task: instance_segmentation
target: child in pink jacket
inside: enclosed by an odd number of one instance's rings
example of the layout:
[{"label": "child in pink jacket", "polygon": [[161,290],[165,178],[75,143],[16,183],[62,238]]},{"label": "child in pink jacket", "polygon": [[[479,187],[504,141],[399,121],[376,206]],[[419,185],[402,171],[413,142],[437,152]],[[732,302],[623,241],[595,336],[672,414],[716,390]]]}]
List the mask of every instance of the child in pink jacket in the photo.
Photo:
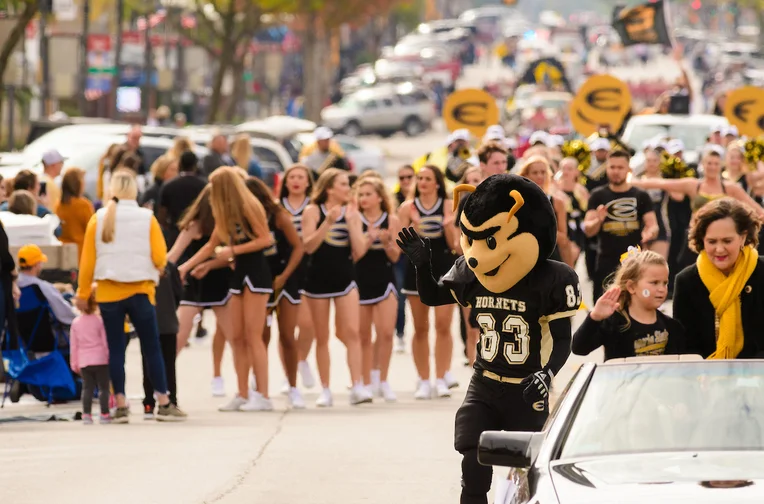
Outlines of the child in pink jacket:
[{"label": "child in pink jacket", "polygon": [[70,331],[70,363],[72,370],[81,375],[83,382],[82,396],[83,406],[83,424],[89,425],[93,423],[91,412],[95,386],[98,387],[101,412],[100,423],[111,423],[109,408],[110,377],[109,370],[109,354],[103,321],[98,313],[94,294],[91,294],[85,312],[74,319]]}]

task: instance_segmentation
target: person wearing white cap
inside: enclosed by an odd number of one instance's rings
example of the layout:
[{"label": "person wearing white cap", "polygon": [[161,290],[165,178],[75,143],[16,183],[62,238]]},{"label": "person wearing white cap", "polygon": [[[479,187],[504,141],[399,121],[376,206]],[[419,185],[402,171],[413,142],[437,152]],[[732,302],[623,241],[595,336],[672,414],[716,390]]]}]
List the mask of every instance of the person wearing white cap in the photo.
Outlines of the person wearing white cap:
[{"label": "person wearing white cap", "polygon": [[469,146],[471,139],[471,133],[466,129],[456,129],[448,135],[445,145],[421,156],[412,163],[412,166],[417,173],[425,165],[437,166],[444,174],[449,183],[455,183],[459,181],[465,169],[469,163],[468,161],[472,155]]},{"label": "person wearing white cap", "polygon": [[607,179],[605,175],[605,167],[607,160],[608,154],[611,148],[610,142],[607,138],[596,137],[588,142],[591,153],[591,162],[589,168],[585,171],[586,181],[586,187],[590,192],[596,188],[607,184]]},{"label": "person wearing white cap", "polygon": [[722,145],[722,131],[726,128],[721,124],[717,124],[711,126],[709,130],[708,142],[713,144]]},{"label": "person wearing white cap", "polygon": [[499,125],[492,125],[487,128],[486,132],[483,137],[483,143],[494,141],[502,142],[506,139],[504,128]]},{"label": "person wearing white cap", "polygon": [[299,157],[300,163],[305,164],[318,176],[328,168],[337,168],[349,171],[350,167],[345,157],[345,154],[337,142],[333,141],[334,133],[330,128],[323,126],[319,126],[314,131],[315,142],[304,146],[300,153]]},{"label": "person wearing white cap", "polygon": [[41,179],[40,196],[41,200],[47,198],[47,204],[45,205],[55,213],[61,198],[61,191],[55,180],[61,174],[65,158],[56,150],[49,150],[42,155],[43,173]]},{"label": "person wearing white cap", "polygon": [[673,156],[679,157],[681,159],[683,158],[682,154],[684,153],[685,147],[684,142],[680,139],[671,139],[667,144],[665,149],[667,153]]},{"label": "person wearing white cap", "polygon": [[546,132],[541,130],[537,130],[532,133],[529,139],[528,143],[530,147],[539,146],[544,146],[544,147],[548,146],[550,135]]},{"label": "person wearing white cap", "polygon": [[732,141],[736,140],[739,136],[739,132],[737,127],[733,125],[729,125],[724,128],[722,132],[723,138],[721,144],[725,147]]}]

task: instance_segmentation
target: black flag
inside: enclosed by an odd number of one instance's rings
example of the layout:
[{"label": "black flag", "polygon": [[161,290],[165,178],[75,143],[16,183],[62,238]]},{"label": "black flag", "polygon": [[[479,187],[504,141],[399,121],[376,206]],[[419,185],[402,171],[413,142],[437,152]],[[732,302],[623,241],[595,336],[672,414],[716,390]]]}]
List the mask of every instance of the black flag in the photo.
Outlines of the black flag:
[{"label": "black flag", "polygon": [[668,15],[665,8],[664,0],[657,0],[656,2],[644,4],[632,8],[615,10],[612,25],[619,35],[624,46],[629,46],[639,44],[655,44],[667,46],[672,46],[672,41],[669,31]]}]

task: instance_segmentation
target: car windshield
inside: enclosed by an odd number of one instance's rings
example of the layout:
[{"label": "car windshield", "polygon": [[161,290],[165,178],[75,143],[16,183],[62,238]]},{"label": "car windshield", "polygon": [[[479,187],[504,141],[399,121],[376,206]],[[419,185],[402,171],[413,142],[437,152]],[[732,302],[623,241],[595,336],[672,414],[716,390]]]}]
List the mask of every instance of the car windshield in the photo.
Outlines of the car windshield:
[{"label": "car windshield", "polygon": [[616,365],[596,368],[567,435],[560,459],[589,456],[680,451],[748,450],[764,450],[764,397],[761,393],[764,382],[764,362],[738,360]]},{"label": "car windshield", "polygon": [[623,139],[628,144],[635,149],[640,150],[645,142],[659,136],[664,137],[677,138],[683,141],[685,147],[688,151],[701,149],[706,143],[711,124],[694,124],[686,123],[684,124],[668,125],[654,124],[636,125],[629,135]]},{"label": "car windshield", "polygon": [[362,107],[362,102],[355,97],[351,96],[347,96],[340,100],[336,105],[341,108],[353,110],[358,109]]}]

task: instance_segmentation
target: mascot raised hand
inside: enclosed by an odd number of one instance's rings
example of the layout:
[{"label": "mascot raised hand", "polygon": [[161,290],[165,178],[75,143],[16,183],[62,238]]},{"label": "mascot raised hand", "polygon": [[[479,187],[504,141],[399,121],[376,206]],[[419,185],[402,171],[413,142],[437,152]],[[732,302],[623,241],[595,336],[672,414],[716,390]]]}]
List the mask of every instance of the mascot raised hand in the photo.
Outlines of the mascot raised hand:
[{"label": "mascot raised hand", "polygon": [[486,504],[492,477],[492,468],[478,464],[477,451],[480,434],[488,430],[540,431],[548,415],[548,399],[553,377],[565,363],[570,352],[571,320],[582,301],[577,274],[568,265],[548,259],[556,244],[556,217],[549,199],[536,184],[520,176],[503,174],[489,177],[478,186],[461,185],[454,189],[454,207],[461,232],[461,245],[464,255],[458,259],[451,270],[438,281],[431,273],[429,241],[420,237],[412,227],[399,232],[398,244],[416,268],[418,292],[423,303],[432,307],[456,302],[471,309],[471,318],[481,330],[473,375],[464,402],[456,414],[455,427],[455,448],[463,455],[461,504]]}]

